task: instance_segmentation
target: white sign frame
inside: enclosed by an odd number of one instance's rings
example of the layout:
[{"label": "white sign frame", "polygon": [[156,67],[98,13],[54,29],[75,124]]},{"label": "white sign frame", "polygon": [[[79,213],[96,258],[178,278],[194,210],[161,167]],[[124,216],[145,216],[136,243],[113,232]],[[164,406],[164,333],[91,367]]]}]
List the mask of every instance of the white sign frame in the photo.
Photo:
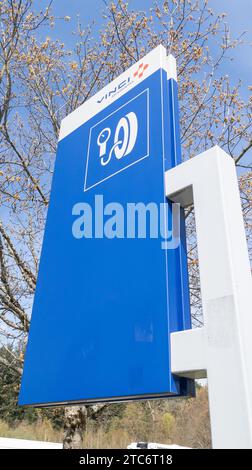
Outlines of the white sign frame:
[{"label": "white sign frame", "polygon": [[194,203],[195,211],[204,324],[202,328],[171,333],[171,356],[173,373],[184,377],[197,378],[207,377],[208,381],[211,427],[213,448],[252,448],[252,342],[251,338],[252,328],[252,287],[250,267],[235,165],[233,159],[217,146],[189,160],[166,172],[166,195],[171,201],[180,203],[184,207]]}]

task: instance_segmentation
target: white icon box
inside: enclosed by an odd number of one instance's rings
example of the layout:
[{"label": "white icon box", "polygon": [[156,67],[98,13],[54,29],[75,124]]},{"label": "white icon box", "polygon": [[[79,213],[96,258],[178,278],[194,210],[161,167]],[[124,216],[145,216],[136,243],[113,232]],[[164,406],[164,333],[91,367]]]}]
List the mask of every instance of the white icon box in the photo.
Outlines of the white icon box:
[{"label": "white icon box", "polygon": [[85,176],[84,192],[98,185],[149,156],[149,89],[146,89],[130,100],[129,100],[89,128],[89,134],[88,147]]}]

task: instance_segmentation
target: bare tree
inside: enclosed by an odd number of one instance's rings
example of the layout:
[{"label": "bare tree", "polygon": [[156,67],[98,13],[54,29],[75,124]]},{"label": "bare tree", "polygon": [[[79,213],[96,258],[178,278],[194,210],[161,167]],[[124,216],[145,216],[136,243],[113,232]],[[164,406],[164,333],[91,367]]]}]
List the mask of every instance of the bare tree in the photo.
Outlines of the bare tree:
[{"label": "bare tree", "polygon": [[[231,39],[223,14],[216,15],[209,9],[206,0],[172,0],[156,3],[150,12],[130,11],[123,0],[110,3],[104,1],[104,27],[98,40],[93,39],[91,28],[84,28],[78,18],[75,34],[76,42],[75,50],[67,50],[61,40],[53,40],[45,34],[43,40],[43,28],[57,28],[58,21],[70,21],[70,17],[56,18],[51,11],[51,1],[44,13],[34,14],[32,0],[3,0],[0,4],[1,25],[0,38],[0,195],[1,210],[0,231],[0,332],[5,341],[26,341],[29,328],[30,315],[37,275],[42,236],[50,193],[51,179],[61,119],[161,42],[176,57],[178,64],[179,90],[183,158],[188,159],[217,143],[230,153],[238,167],[244,218],[249,240],[251,236],[251,163],[249,155],[252,146],[251,133],[251,100],[245,101],[241,96],[242,82],[233,85],[227,75],[220,72],[222,65],[234,47],[241,43],[243,38]],[[193,210],[189,210],[187,216],[188,240],[188,252],[192,313],[196,327],[202,323],[202,318],[197,250]],[[65,447],[81,447],[81,438],[88,413],[94,414],[103,408],[70,407],[66,409]],[[21,353],[12,363],[21,373],[23,358]],[[216,46],[211,54],[213,40]]]}]

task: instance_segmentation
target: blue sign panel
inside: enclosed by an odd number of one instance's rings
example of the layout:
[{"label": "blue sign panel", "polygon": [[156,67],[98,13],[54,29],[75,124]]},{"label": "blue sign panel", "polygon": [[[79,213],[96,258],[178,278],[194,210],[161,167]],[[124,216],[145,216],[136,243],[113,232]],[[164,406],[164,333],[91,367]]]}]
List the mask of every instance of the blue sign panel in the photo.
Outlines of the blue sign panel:
[{"label": "blue sign panel", "polygon": [[149,398],[185,395],[192,391],[192,381],[174,376],[171,372],[170,359],[170,332],[190,328],[190,319],[183,212],[178,209],[176,213],[180,223],[180,237],[172,237],[173,207],[165,200],[164,171],[179,162],[179,147],[177,140],[176,82],[173,78],[167,79],[167,71],[162,60],[164,49],[160,46],[119,78],[120,90],[114,81],[110,92],[108,87],[66,118],[59,143],[43,245],[19,402],[23,405],[39,405],[124,400],[136,398]]}]

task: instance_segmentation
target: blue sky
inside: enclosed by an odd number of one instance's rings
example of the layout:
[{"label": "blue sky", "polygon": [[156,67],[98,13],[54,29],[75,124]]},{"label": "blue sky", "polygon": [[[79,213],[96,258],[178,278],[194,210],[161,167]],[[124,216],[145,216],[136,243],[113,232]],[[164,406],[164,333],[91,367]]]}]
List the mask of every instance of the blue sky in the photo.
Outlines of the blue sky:
[{"label": "blue sky", "polygon": [[[243,90],[245,97],[247,94],[247,88],[251,83],[250,79],[252,74],[251,47],[248,43],[252,44],[252,29],[251,25],[252,7],[252,0],[209,0],[209,5],[216,13],[223,12],[227,13],[226,20],[230,26],[231,36],[236,37],[244,31],[247,31],[245,38],[247,45],[240,46],[232,52],[235,61],[230,63],[226,63],[224,72],[230,75],[235,82],[242,77],[244,84]],[[102,17],[105,7],[103,0],[53,0],[53,11],[56,16],[71,16],[71,22],[58,22],[54,30],[44,31],[45,34],[49,35],[53,38],[58,38],[65,43],[66,47],[73,47],[75,39],[72,32],[76,24],[76,18],[78,14],[79,16],[82,26],[90,24],[95,20],[94,31],[94,35],[101,28],[103,20]],[[153,0],[128,0],[130,8],[143,10],[147,10],[154,5]],[[49,0],[34,0],[34,7],[38,10],[48,5]]]},{"label": "blue sky", "polygon": [[[228,21],[231,28],[231,32],[235,35],[244,30],[248,31],[247,37],[252,43],[252,33],[251,22],[252,4],[251,0],[209,0],[209,7],[213,8],[216,12],[224,12],[228,14]],[[53,9],[56,15],[61,16],[69,15],[73,19],[78,14],[79,14],[83,24],[88,24],[94,20],[99,26],[102,21],[102,13],[105,9],[103,0],[53,0]],[[153,0],[128,0],[129,6],[134,9],[148,10],[154,4]],[[34,4],[37,10],[49,4],[49,0],[35,0]],[[66,25],[59,29],[63,32],[69,32],[69,27]]]},{"label": "blue sky", "polygon": [[[234,33],[238,33],[241,29],[250,30],[250,39],[252,40],[251,18],[252,6],[251,0],[209,0],[209,7],[213,8],[216,12],[225,12],[228,14],[231,26]],[[80,15],[84,22],[89,23],[93,18],[100,23],[101,17],[101,12],[105,9],[103,0],[53,0],[53,10],[58,15],[68,15],[73,17],[78,14]],[[129,6],[134,9],[147,10],[154,5],[154,0],[128,0]],[[34,4],[37,10],[49,4],[49,0],[35,0]]]}]

